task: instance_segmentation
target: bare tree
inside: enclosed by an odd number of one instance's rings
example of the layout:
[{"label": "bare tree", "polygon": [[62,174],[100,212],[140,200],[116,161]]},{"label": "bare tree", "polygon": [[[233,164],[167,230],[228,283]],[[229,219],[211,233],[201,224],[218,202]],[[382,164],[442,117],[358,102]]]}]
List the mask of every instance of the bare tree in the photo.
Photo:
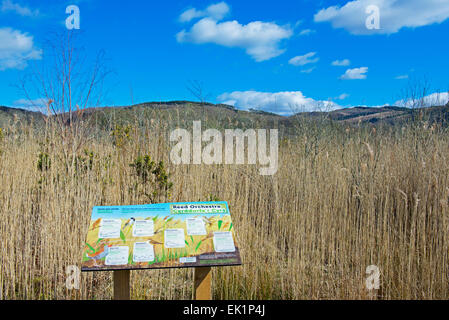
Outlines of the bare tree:
[{"label": "bare tree", "polygon": [[204,84],[202,81],[196,80],[190,80],[187,85],[187,88],[189,91],[199,102],[204,103],[206,102],[208,96],[205,92],[204,88]]},{"label": "bare tree", "polygon": [[428,95],[430,90],[430,86],[428,80],[426,79],[419,80],[415,78],[411,78],[408,82],[406,87],[402,90],[401,94],[401,98],[400,102],[402,106],[410,108],[414,110],[420,108],[425,107],[426,103],[425,99]]},{"label": "bare tree", "polygon": [[[53,35],[47,42],[44,60],[30,66],[31,72],[20,82],[20,88],[33,108],[40,108],[47,116],[47,129],[51,128],[55,135],[52,143],[60,142],[62,146],[66,160],[71,159],[82,147],[89,137],[90,124],[89,117],[84,116],[89,107],[99,107],[103,93],[103,87],[104,79],[108,73],[104,67],[104,52],[98,53],[93,63],[89,63],[84,49],[77,45],[77,37],[74,30]],[[38,97],[38,101],[44,101],[45,105],[37,103],[34,97]]]},{"label": "bare tree", "polygon": [[408,82],[405,88],[401,92],[400,100],[398,102],[400,107],[405,107],[411,109],[411,123],[415,124],[419,124],[424,121],[423,117],[425,112],[421,109],[430,105],[431,103],[429,94],[431,89],[430,84],[427,78],[423,77],[422,78],[412,77]]},{"label": "bare tree", "polygon": [[208,96],[205,92],[204,88],[204,84],[202,81],[196,80],[190,80],[188,83],[187,88],[190,92],[202,105],[202,119],[206,121],[206,111],[204,103],[206,102]]}]

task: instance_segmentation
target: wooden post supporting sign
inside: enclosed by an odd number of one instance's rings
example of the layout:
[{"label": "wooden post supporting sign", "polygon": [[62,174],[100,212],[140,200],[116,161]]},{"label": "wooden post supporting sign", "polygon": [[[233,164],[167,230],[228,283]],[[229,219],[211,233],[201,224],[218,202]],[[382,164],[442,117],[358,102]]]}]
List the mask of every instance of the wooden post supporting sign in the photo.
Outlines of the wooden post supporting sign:
[{"label": "wooden post supporting sign", "polygon": [[212,300],[211,291],[211,267],[196,267],[194,271],[194,290],[195,300]]},{"label": "wooden post supporting sign", "polygon": [[113,272],[114,294],[114,300],[130,300],[130,270],[118,270]]}]

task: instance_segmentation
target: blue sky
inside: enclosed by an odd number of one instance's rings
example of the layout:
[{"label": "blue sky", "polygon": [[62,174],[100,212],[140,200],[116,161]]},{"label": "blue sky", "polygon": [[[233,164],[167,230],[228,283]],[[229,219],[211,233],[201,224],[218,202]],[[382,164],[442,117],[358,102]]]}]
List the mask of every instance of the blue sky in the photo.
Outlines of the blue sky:
[{"label": "blue sky", "polygon": [[14,87],[37,64],[50,62],[44,45],[50,33],[65,30],[66,6],[75,4],[80,8],[80,23],[79,38],[89,55],[93,57],[100,49],[106,52],[105,65],[114,72],[104,81],[107,92],[102,105],[117,106],[150,101],[195,100],[187,88],[189,81],[202,81],[207,100],[214,103],[228,103],[243,109],[252,107],[283,114],[320,108],[336,108],[360,105],[377,106],[396,103],[405,97],[400,93],[409,85],[427,79],[429,86],[429,100],[447,102],[449,86],[447,53],[449,49],[449,0],[423,0],[289,1],[281,0],[266,2],[248,0],[242,1],[156,1],[80,0],[76,1],[24,0],[0,0],[0,105],[24,107],[24,95]]}]

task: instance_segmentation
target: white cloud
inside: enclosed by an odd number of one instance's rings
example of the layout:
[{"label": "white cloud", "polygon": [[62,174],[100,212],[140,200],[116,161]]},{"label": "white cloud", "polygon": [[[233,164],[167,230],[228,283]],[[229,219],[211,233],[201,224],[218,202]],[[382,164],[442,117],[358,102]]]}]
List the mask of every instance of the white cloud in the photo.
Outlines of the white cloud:
[{"label": "white cloud", "polygon": [[449,102],[449,93],[447,92],[443,92],[441,93],[433,93],[424,97],[416,99],[405,99],[397,101],[393,104],[396,106],[411,108],[422,107],[440,106],[445,105]]},{"label": "white cloud", "polygon": [[335,66],[348,66],[350,65],[350,61],[349,59],[345,59],[343,60],[336,60],[332,62],[332,65]]},{"label": "white cloud", "polygon": [[13,102],[14,107],[28,110],[38,112],[47,113],[47,99],[43,98],[39,98],[41,99],[30,100],[26,99],[20,99]]},{"label": "white cloud", "polygon": [[[342,109],[343,107],[331,100],[344,100],[351,95],[344,93],[326,101],[305,97],[301,91],[279,92],[239,91],[229,93],[224,93],[217,97],[217,100],[225,104],[232,105],[240,109],[246,110],[253,109],[279,114],[285,116],[300,112],[327,111]],[[381,105],[357,105],[372,108],[379,108],[387,106],[399,106],[411,108],[414,107],[425,107],[446,105],[449,101],[449,92],[433,93],[417,101],[407,100],[401,100],[394,103],[389,103]]]},{"label": "white cloud", "polygon": [[318,57],[314,58],[316,54],[316,52],[311,52],[301,56],[297,56],[289,60],[289,64],[291,64],[295,66],[301,66],[312,63],[315,63],[319,61],[319,59]]},{"label": "white cloud", "polygon": [[1,11],[4,12],[8,12],[12,11],[22,16],[38,16],[39,14],[39,10],[31,10],[30,8],[22,6],[16,3],[14,3],[10,0],[3,0],[1,7]]},{"label": "white cloud", "polygon": [[218,22],[211,18],[207,17],[202,19],[193,25],[189,31],[183,30],[176,35],[177,41],[181,43],[184,42],[189,42],[197,44],[213,43],[227,47],[236,47],[245,49],[247,54],[258,62],[268,60],[282,54],[285,50],[280,48],[280,42],[284,39],[289,39],[292,35],[292,30],[287,26],[280,26],[271,22],[266,22],[256,21],[243,25],[236,21]]},{"label": "white cloud", "polygon": [[[359,35],[366,34],[391,34],[397,32],[404,27],[415,28],[442,22],[449,18],[449,1],[445,0],[356,0],[347,2],[344,6],[333,6],[320,10],[314,17],[314,22],[330,22],[334,28],[343,28],[353,34]],[[366,20],[371,15],[366,13],[366,8],[371,5],[375,5],[379,8],[380,18],[380,29],[368,29],[366,26]]]},{"label": "white cloud", "polygon": [[400,76],[396,76],[395,79],[400,80],[407,79],[410,77],[407,75],[398,75]]},{"label": "white cloud", "polygon": [[33,38],[34,37],[20,31],[9,28],[0,28],[0,71],[8,69],[24,69],[27,65],[27,61],[32,60],[40,60],[42,57],[42,50],[35,47]]},{"label": "white cloud", "polygon": [[315,70],[316,67],[313,67],[299,71],[302,73],[304,73],[308,74],[312,72],[314,70]]},{"label": "white cloud", "polygon": [[222,19],[229,13],[230,9],[228,5],[224,1],[219,3],[213,4],[209,6],[204,10],[198,10],[194,8],[189,9],[185,11],[180,15],[179,20],[182,22],[188,22],[196,18],[208,17],[218,21]]},{"label": "white cloud", "polygon": [[338,96],[333,99],[335,100],[343,100],[349,97],[350,95],[346,93],[342,93],[344,94],[341,94]]},{"label": "white cloud", "polygon": [[302,36],[303,36],[312,34],[316,32],[315,30],[309,29],[305,29],[303,30],[298,34]]},{"label": "white cloud", "polygon": [[368,67],[360,67],[362,68],[347,69],[345,73],[340,78],[340,79],[345,80],[364,79],[368,78],[367,77],[366,73],[368,72]]},{"label": "white cloud", "polygon": [[305,97],[301,91],[281,92],[277,92],[273,93],[269,92],[247,91],[236,91],[229,93],[224,93],[217,98],[220,102],[227,104],[246,110],[251,109],[255,109],[282,115],[290,115],[299,112],[322,111],[328,111],[341,108],[342,107],[329,101],[323,101],[315,100],[311,98]]},{"label": "white cloud", "polygon": [[294,29],[298,28],[304,21],[303,20],[299,20],[295,23],[294,28]]}]

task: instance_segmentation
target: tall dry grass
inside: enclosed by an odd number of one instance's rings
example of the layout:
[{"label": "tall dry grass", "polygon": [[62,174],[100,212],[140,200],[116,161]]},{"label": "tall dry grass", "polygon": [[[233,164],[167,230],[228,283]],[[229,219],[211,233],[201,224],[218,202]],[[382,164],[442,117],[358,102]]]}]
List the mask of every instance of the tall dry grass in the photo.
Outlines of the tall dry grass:
[{"label": "tall dry grass", "polygon": [[[171,193],[160,195],[157,201],[207,201],[211,199],[227,200],[229,204],[244,265],[237,267],[213,268],[213,297],[217,299],[367,299],[372,297],[365,286],[367,265],[377,265],[381,271],[380,288],[374,297],[380,299],[449,299],[449,209],[449,143],[449,135],[440,128],[412,128],[381,130],[336,127],[332,125],[301,125],[296,137],[280,142],[279,169],[276,175],[269,177],[259,176],[257,166],[202,165],[176,166],[168,164],[169,148],[166,131],[161,124],[148,122],[143,126],[132,129],[126,140],[114,145],[110,137],[93,137],[84,147],[89,151],[75,163],[64,160],[53,135],[37,135],[27,128],[10,127],[0,145],[0,236],[1,242],[0,299],[110,299],[112,295],[112,274],[108,272],[83,273],[79,290],[66,290],[66,266],[79,265],[92,207],[98,205],[123,205],[148,203],[148,198],[134,189],[136,178],[130,165],[138,155],[149,154],[156,160],[164,160],[168,166],[173,186]],[[132,271],[132,297],[136,299],[190,299],[192,295],[192,269]]]}]

